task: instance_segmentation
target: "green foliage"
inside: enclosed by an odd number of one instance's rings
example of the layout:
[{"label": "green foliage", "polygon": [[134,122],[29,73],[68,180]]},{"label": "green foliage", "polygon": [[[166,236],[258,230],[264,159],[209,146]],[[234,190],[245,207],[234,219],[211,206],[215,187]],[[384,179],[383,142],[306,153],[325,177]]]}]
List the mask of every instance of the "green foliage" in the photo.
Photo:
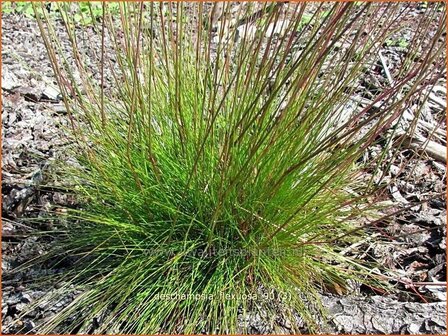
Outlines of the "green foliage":
[{"label": "green foliage", "polygon": [[[75,25],[79,20],[65,3],[61,6],[73,51],[73,63],[54,32],[48,14],[38,21],[73,127],[74,146],[71,153],[80,165],[64,165],[59,172],[80,201],[80,209],[68,209],[66,231],[55,243],[54,256],[64,253],[78,258],[72,270],[61,275],[67,284],[62,293],[74,285],[83,292],[75,301],[41,327],[41,332],[88,333],[90,320],[101,317],[102,321],[95,333],[225,333],[250,332],[243,316],[257,311],[273,323],[278,313],[291,321],[294,332],[299,332],[294,315],[297,311],[308,323],[309,331],[320,328],[313,314],[322,314],[318,292],[330,288],[346,289],[346,280],[377,281],[370,268],[339,252],[363,234],[361,223],[376,208],[361,172],[380,162],[361,162],[361,156],[396,121],[433,69],[432,64],[444,64],[439,58],[445,47],[437,44],[443,24],[430,40],[434,47],[425,49],[426,62],[416,69],[402,65],[394,89],[386,88],[375,97],[381,108],[350,109],[350,96],[357,91],[366,64],[372,64],[401,14],[399,3],[387,6],[387,16],[379,5],[327,4],[291,4],[291,20],[280,20],[281,6],[246,4],[233,12],[234,21],[230,21],[230,3],[219,9],[223,15],[215,36],[197,19],[208,15],[210,9],[202,3],[155,4],[149,3],[108,4],[105,13],[93,4],[78,4],[84,22],[95,22],[100,14],[101,43],[93,41],[88,57],[77,49]],[[239,22],[260,11],[267,16],[257,23],[257,33],[251,36],[247,26],[237,38],[231,22]],[[272,24],[283,26],[285,33],[267,34]],[[89,68],[85,59],[93,55],[99,67]],[[275,299],[263,300],[259,294],[264,292],[275,293]],[[347,48],[335,47],[340,41],[350,42]],[[324,14],[312,16],[314,9]]]},{"label": "green foliage", "polygon": [[[99,20],[103,15],[103,8],[101,2],[77,2],[75,8],[71,10],[71,15],[73,15],[73,20],[75,24],[89,25]],[[117,15],[118,13],[119,7],[118,3],[108,3],[108,9],[112,15]],[[70,11],[62,10],[61,14],[63,18],[67,23],[68,20],[66,15]]]},{"label": "green foliage", "polygon": [[6,14],[15,13],[19,14],[23,14],[28,17],[33,17],[34,15],[34,11],[31,3],[29,2],[22,2],[18,1],[16,2],[3,2],[2,5],[2,12]]},{"label": "green foliage", "polygon": [[405,47],[406,49],[409,45],[409,42],[404,38],[400,37],[402,38],[391,38],[386,40],[386,42],[385,42],[387,46],[397,46],[404,49]]},{"label": "green foliage", "polygon": [[[31,2],[13,1],[5,1],[2,5],[2,11],[6,14],[15,14],[24,15],[29,18],[35,17],[37,15],[43,16],[44,11],[53,17],[67,21],[67,15],[72,16],[74,23],[78,25],[90,25],[100,19],[103,15],[103,11],[101,2],[78,2],[74,4],[70,4],[66,3],[61,5],[65,7],[63,10],[60,9],[61,4],[54,2],[45,2],[45,5],[39,7],[34,10]],[[118,3],[111,3],[107,5],[110,13],[114,15],[118,15],[119,7]]]}]

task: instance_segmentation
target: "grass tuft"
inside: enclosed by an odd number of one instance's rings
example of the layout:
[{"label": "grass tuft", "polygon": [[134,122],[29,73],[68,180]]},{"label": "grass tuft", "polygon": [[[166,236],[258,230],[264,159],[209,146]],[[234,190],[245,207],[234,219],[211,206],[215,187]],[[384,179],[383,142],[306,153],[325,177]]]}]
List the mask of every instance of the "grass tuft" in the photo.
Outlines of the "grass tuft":
[{"label": "grass tuft", "polygon": [[[66,284],[59,291],[81,290],[73,302],[39,328],[39,332],[148,334],[161,333],[251,333],[246,315],[257,312],[272,324],[280,313],[291,322],[293,332],[300,332],[297,314],[306,321],[309,332],[322,328],[315,316],[325,313],[319,303],[319,291],[347,292],[349,278],[377,284],[370,267],[339,252],[365,235],[362,224],[375,207],[372,196],[380,186],[364,179],[362,173],[380,163],[381,155],[374,162],[361,159],[369,146],[392,138],[392,130],[411,102],[419,102],[423,89],[439,78],[444,46],[439,40],[444,31],[445,10],[432,3],[420,19],[398,68],[393,70],[394,82],[377,88],[370,103],[360,108],[351,97],[367,94],[361,84],[365,74],[376,70],[380,49],[410,23],[401,19],[414,4],[334,3],[164,3],[142,2],[93,5],[56,3],[66,30],[65,38],[54,28],[53,19],[40,4],[33,3],[41,32],[71,120],[72,154],[78,164],[64,165],[60,172],[79,203],[78,209],[68,209],[66,227],[56,242],[53,254],[63,253],[76,261],[62,276]],[[89,329],[94,319],[101,321],[95,330]],[[429,29],[428,22],[436,22],[436,29]]]}]

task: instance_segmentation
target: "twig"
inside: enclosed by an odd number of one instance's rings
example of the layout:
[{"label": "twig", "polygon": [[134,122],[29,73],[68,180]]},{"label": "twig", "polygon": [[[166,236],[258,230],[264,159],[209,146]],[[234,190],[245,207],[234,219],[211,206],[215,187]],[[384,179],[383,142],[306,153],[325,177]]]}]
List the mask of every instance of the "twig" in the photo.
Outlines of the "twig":
[{"label": "twig", "polygon": [[418,151],[422,150],[426,152],[430,157],[440,162],[445,163],[446,161],[447,150],[446,146],[444,146],[434,141],[427,139],[423,137],[416,137],[418,138],[412,137],[414,138],[410,138],[409,145],[412,148]]},{"label": "twig", "polygon": [[379,52],[379,56],[385,72],[387,78],[389,82],[390,86],[392,86],[394,85],[394,81],[389,70],[384,57],[381,50]]}]

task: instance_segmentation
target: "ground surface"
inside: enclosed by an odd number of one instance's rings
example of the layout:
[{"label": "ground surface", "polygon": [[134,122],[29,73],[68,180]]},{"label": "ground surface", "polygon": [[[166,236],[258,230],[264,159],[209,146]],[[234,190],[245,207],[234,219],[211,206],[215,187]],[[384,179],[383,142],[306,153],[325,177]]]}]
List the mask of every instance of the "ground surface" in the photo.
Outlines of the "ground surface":
[{"label": "ground surface", "polygon": [[[43,221],[39,224],[28,222],[25,218],[34,218],[48,211],[56,211],[74,200],[56,188],[58,178],[50,173],[56,159],[68,160],[62,149],[70,143],[63,133],[68,119],[57,91],[49,61],[36,25],[32,20],[21,15],[3,15],[2,30],[2,218],[2,307],[3,333],[32,332],[36,325],[72,300],[73,296],[61,297],[54,302],[42,303],[33,308],[33,303],[44,294],[57,291],[60,284],[55,283],[37,288],[28,284],[29,280],[50,271],[38,267],[19,272],[13,272],[23,263],[42,253],[47,247],[52,238],[31,234],[36,229],[51,229],[51,222]],[[385,173],[391,184],[385,199],[395,203],[397,208],[431,197],[431,201],[425,202],[406,211],[382,226],[383,235],[375,231],[370,238],[349,248],[346,252],[362,259],[379,261],[401,276],[394,280],[397,290],[386,293],[354,283],[351,293],[337,294],[322,293],[324,305],[329,309],[330,321],[326,331],[333,333],[446,333],[446,201],[444,196],[446,180],[445,163],[426,155],[417,156],[411,148],[400,147],[392,164]],[[423,117],[427,123],[434,125],[443,117],[446,92],[446,81],[439,84],[439,101],[426,103]],[[254,333],[289,333],[288,324],[279,320],[277,327],[267,325],[260,316],[253,316],[250,321]],[[393,68],[393,59],[401,52],[399,47],[385,47],[385,56]],[[441,123],[437,143],[446,146],[445,124]],[[385,81],[384,71],[379,70],[371,75],[373,83]],[[415,8],[416,15],[422,14],[421,9]],[[92,332],[97,321],[92,321]],[[18,318],[26,310],[26,316]],[[51,181],[52,188],[46,185]]]}]

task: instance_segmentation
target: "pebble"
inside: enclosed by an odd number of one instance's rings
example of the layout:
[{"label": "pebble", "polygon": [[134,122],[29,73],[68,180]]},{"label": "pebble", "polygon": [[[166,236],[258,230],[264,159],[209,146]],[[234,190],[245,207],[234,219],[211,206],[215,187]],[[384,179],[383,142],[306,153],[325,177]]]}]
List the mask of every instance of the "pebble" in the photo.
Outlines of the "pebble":
[{"label": "pebble", "polygon": [[60,101],[61,98],[59,90],[51,86],[47,86],[43,91],[42,93],[43,97],[48,99],[52,101]]},{"label": "pebble", "polygon": [[21,302],[26,303],[31,303],[32,301],[32,299],[30,295],[28,294],[23,294],[21,298]]},{"label": "pebble", "polygon": [[20,302],[20,299],[16,296],[12,296],[14,297],[11,297],[6,300],[6,304],[10,306],[14,305]]},{"label": "pebble", "polygon": [[2,89],[9,91],[11,91],[21,85],[18,80],[14,73],[7,71],[9,72],[5,72],[2,76]]},{"label": "pebble", "polygon": [[67,109],[66,109],[65,105],[61,104],[56,104],[52,106],[55,113],[61,114],[65,114],[67,113]]},{"label": "pebble", "polygon": [[25,288],[23,285],[20,285],[16,287],[15,290],[16,292],[20,292],[26,289]]},{"label": "pebble", "polygon": [[399,174],[400,170],[400,168],[399,167],[395,165],[391,165],[390,167],[390,171],[393,177],[394,176],[395,176]]},{"label": "pebble", "polygon": [[419,333],[420,329],[420,326],[419,325],[415,323],[411,323],[408,327],[408,330],[410,334],[415,334]]},{"label": "pebble", "polygon": [[15,307],[16,311],[20,313],[20,312],[24,312],[26,308],[27,305],[24,303],[19,303],[15,305]]},{"label": "pebble", "polygon": [[34,322],[30,320],[26,320],[24,323],[24,331],[27,332],[27,333],[32,331],[35,327],[36,326]]}]

